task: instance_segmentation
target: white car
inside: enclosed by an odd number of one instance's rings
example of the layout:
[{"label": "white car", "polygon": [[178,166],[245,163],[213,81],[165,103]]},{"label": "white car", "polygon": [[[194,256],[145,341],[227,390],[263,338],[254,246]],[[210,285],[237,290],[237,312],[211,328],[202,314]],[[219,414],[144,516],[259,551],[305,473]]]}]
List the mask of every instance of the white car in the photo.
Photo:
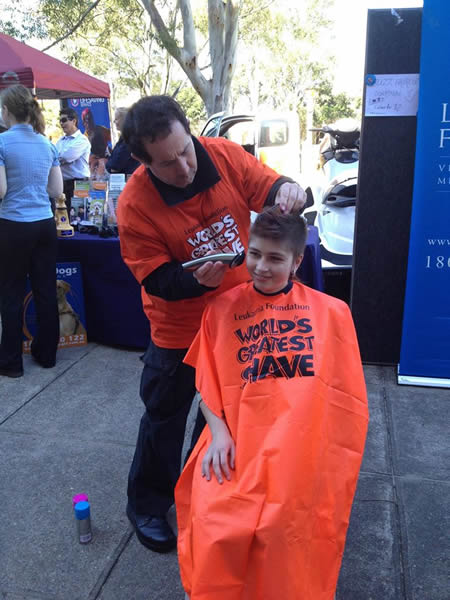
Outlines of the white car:
[{"label": "white car", "polygon": [[301,168],[301,161],[299,123],[297,114],[293,112],[282,113],[229,115],[222,112],[211,116],[201,132],[201,136],[210,137],[217,137],[221,136],[239,144],[246,150],[282,175],[298,180]]}]

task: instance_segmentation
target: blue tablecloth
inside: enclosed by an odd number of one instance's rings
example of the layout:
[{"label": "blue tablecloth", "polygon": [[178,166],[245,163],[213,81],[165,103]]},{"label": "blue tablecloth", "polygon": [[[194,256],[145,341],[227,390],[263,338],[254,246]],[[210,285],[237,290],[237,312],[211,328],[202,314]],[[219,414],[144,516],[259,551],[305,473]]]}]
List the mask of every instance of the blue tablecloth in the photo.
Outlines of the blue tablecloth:
[{"label": "blue tablecloth", "polygon": [[[73,238],[60,238],[58,242],[58,262],[77,262],[81,264],[82,272],[88,340],[108,345],[116,345],[142,349],[147,347],[150,333],[150,327],[142,308],[140,286],[122,260],[118,238],[102,238],[93,235],[76,233]],[[321,266],[318,233],[316,227],[309,227],[308,237],[304,260],[297,274],[303,283],[319,290],[323,290],[323,279]]]}]

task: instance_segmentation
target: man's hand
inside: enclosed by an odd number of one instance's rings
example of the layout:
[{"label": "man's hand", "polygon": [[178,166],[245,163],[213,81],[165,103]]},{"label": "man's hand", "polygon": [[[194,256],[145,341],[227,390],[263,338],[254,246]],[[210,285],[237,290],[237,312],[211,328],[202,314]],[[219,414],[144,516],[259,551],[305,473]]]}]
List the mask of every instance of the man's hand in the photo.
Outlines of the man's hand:
[{"label": "man's hand", "polygon": [[285,182],[280,187],[276,195],[274,204],[280,206],[281,212],[286,213],[290,213],[293,211],[300,211],[305,205],[307,197],[305,192],[299,184],[295,183]]},{"label": "man's hand", "polygon": [[[198,283],[207,287],[215,288],[221,284],[228,266],[221,262],[212,262],[212,261],[204,264],[193,272],[193,274]],[[214,254],[217,252],[210,250],[207,254]]]},{"label": "man's hand", "polygon": [[211,473],[210,468],[212,463],[213,470],[219,484],[223,483],[222,471],[228,481],[231,479],[230,468],[234,470],[235,466],[235,444],[230,434],[223,429],[223,430],[213,435],[213,439],[202,461],[201,468],[202,476],[206,478],[209,482],[211,478]]}]

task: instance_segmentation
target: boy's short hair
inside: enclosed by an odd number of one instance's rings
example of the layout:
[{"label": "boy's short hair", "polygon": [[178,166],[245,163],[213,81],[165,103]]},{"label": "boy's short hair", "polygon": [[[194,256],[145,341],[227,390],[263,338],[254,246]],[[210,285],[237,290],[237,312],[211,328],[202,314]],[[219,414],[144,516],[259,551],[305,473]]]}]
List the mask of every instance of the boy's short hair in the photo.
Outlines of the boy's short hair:
[{"label": "boy's short hair", "polygon": [[190,130],[189,123],[181,107],[174,99],[169,96],[163,95],[155,95],[142,98],[129,109],[124,122],[122,132],[122,137],[130,149],[131,153],[140,159],[150,164],[152,159],[145,150],[143,143],[144,140],[152,143],[159,139],[163,139],[171,133],[172,124],[178,120],[190,136]]},{"label": "boy's short hair", "polygon": [[307,234],[307,227],[306,220],[301,216],[299,212],[287,213],[282,213],[278,205],[270,207],[266,207],[263,212],[258,215],[251,227],[250,232],[250,237],[255,236],[267,239],[286,242],[295,256],[303,255],[306,244]]}]

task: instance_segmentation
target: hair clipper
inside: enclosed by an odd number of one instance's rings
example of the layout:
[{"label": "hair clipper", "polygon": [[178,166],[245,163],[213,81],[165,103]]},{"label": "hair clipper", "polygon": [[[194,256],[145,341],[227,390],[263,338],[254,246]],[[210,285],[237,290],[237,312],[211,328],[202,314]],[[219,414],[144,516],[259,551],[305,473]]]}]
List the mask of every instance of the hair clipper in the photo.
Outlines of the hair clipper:
[{"label": "hair clipper", "polygon": [[241,265],[245,259],[245,251],[238,253],[220,253],[208,255],[182,263],[182,268],[190,270],[194,270],[204,264],[208,262],[221,262],[228,265],[230,269],[231,268]]}]

